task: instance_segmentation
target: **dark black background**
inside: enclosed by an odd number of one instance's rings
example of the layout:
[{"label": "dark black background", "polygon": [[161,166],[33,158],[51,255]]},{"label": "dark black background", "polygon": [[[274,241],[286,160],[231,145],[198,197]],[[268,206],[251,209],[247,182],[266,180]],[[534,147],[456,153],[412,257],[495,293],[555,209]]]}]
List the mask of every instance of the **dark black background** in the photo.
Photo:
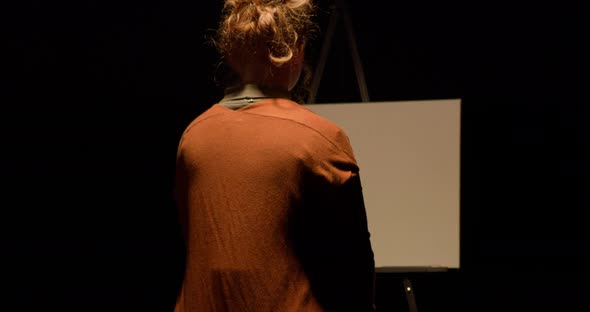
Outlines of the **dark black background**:
[{"label": "dark black background", "polygon": [[[183,129],[191,120],[221,97],[222,89],[213,81],[219,57],[207,42],[216,27],[222,1],[81,1],[23,1],[0,4],[2,66],[1,73],[0,134],[1,217],[2,305],[17,303],[21,311],[31,311],[34,305],[80,311],[170,311],[182,269],[182,250],[171,196],[176,146]],[[583,11],[568,4],[502,3],[348,1],[372,101],[462,98],[461,269],[446,276],[416,277],[417,298],[423,311],[469,310],[474,311],[585,310],[589,286],[587,222],[582,213],[589,207],[588,78],[587,21]],[[318,93],[318,102],[352,102],[360,100],[344,29],[340,24]],[[321,31],[308,48],[308,63],[315,66],[329,15],[328,1],[321,1],[318,16]],[[378,279],[378,302],[387,307],[398,294],[383,275]]]}]

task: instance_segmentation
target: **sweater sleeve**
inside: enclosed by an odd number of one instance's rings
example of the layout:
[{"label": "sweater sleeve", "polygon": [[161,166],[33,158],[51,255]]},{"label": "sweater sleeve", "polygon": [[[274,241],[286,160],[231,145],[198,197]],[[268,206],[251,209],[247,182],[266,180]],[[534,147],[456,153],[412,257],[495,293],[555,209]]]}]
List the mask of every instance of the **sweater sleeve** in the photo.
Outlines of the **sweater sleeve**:
[{"label": "sweater sleeve", "polygon": [[322,155],[313,171],[310,178],[306,179],[303,205],[294,221],[296,225],[296,248],[305,270],[309,277],[313,292],[320,303],[327,311],[374,311],[374,257],[371,245],[359,171],[352,155],[343,151],[347,149],[334,144],[336,149],[325,148],[326,154]]}]

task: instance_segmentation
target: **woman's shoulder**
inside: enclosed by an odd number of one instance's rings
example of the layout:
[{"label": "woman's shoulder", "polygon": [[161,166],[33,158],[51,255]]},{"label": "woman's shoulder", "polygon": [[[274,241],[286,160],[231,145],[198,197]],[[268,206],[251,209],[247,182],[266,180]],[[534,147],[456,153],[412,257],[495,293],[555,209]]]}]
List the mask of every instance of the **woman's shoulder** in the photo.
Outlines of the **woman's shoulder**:
[{"label": "woman's shoulder", "polygon": [[221,115],[225,112],[226,109],[216,104],[215,104],[211,106],[206,110],[194,118],[185,128],[183,132],[183,136],[187,135],[194,127],[213,117]]},{"label": "woman's shoulder", "polygon": [[283,99],[279,99],[274,102],[266,105],[261,105],[259,110],[255,113],[285,119],[291,122],[296,123],[314,133],[318,138],[336,146],[340,150],[344,152],[354,159],[352,150],[348,136],[338,125],[314,112],[305,106],[289,100]]}]

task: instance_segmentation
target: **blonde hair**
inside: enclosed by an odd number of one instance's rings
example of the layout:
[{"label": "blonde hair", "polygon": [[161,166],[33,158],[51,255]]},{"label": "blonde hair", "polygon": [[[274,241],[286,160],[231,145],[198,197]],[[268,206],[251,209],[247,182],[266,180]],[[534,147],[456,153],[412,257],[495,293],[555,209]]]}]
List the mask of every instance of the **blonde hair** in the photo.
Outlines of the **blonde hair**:
[{"label": "blonde hair", "polygon": [[226,0],[224,6],[224,13],[221,19],[214,44],[223,57],[228,58],[236,57],[240,59],[250,53],[257,53],[265,49],[268,53],[268,59],[272,65],[279,67],[289,62],[297,52],[296,47],[306,42],[313,29],[312,15],[315,8],[311,0]]}]

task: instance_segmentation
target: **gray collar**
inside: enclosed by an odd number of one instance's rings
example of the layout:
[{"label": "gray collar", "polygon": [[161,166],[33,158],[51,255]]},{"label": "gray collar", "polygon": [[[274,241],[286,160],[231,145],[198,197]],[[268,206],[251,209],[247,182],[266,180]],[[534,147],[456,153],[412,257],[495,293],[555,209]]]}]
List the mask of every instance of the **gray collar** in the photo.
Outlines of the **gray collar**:
[{"label": "gray collar", "polygon": [[290,95],[289,92],[282,90],[270,89],[262,88],[254,84],[240,84],[226,89],[224,98],[219,103],[219,105],[232,109],[238,109],[259,101],[270,98],[281,98],[290,99]]}]

